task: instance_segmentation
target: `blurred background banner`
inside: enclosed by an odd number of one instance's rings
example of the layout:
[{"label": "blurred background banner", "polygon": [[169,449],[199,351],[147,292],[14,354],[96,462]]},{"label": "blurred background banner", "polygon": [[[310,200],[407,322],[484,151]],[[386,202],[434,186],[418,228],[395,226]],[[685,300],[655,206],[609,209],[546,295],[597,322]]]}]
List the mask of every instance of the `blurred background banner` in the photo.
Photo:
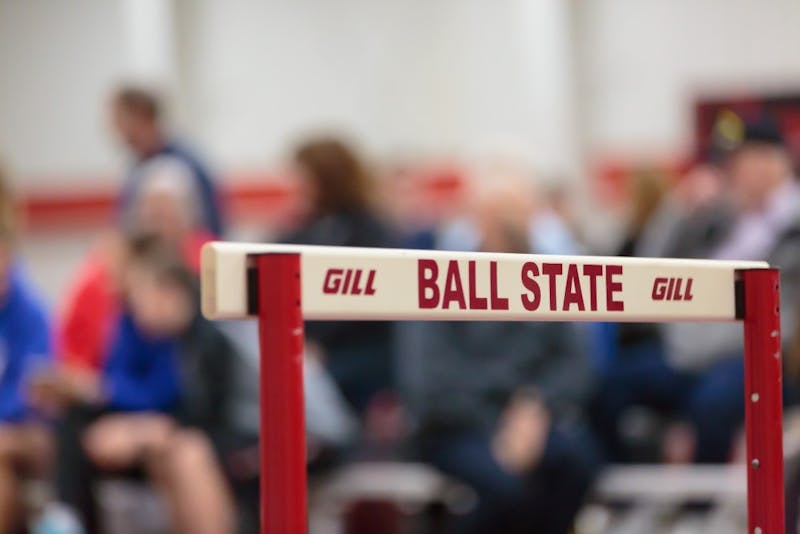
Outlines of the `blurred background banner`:
[{"label": "blurred background banner", "polygon": [[741,95],[726,98],[722,96],[717,98],[701,99],[695,105],[696,150],[701,150],[712,142],[715,132],[719,135],[719,128],[740,129],[744,121],[766,115],[772,117],[777,123],[792,155],[795,167],[800,166],[800,91],[795,92],[755,94],[749,96]]}]

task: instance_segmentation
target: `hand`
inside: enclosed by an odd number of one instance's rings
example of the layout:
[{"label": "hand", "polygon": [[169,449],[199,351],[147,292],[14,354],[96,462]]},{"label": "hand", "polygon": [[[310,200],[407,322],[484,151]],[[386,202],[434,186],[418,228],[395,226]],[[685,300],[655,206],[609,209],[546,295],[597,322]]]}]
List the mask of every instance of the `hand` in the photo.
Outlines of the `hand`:
[{"label": "hand", "polygon": [[56,367],[40,372],[33,377],[28,386],[28,398],[32,405],[48,413],[57,413],[66,406],[74,402],[94,403],[100,401],[100,387],[99,378],[95,372],[86,370],[63,367]]},{"label": "hand", "polygon": [[492,444],[494,456],[500,465],[509,472],[519,474],[527,472],[534,468],[541,459],[546,443],[550,425],[550,417],[545,406],[540,399],[530,396],[517,395],[512,401],[503,415]]}]

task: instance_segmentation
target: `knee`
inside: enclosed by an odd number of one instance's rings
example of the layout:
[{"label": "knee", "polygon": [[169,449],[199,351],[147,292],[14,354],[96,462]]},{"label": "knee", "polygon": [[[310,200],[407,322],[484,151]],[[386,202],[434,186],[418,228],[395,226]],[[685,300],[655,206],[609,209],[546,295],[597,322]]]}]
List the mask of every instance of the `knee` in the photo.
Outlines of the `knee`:
[{"label": "knee", "polygon": [[148,422],[147,432],[151,438],[146,441],[145,454],[146,458],[151,457],[155,459],[161,458],[169,454],[171,450],[174,437],[180,433],[180,431],[172,419],[165,417],[160,417]]},{"label": "knee", "polygon": [[179,467],[183,467],[191,469],[200,468],[214,461],[214,452],[208,437],[196,430],[191,429],[177,430],[170,438],[166,445],[171,465]]},{"label": "knee", "polygon": [[112,467],[116,459],[116,448],[109,444],[108,440],[104,434],[95,428],[89,428],[81,438],[81,445],[87,457],[95,464],[106,467]]},{"label": "knee", "polygon": [[0,464],[4,467],[12,465],[16,462],[19,451],[19,437],[17,429],[0,425]]}]

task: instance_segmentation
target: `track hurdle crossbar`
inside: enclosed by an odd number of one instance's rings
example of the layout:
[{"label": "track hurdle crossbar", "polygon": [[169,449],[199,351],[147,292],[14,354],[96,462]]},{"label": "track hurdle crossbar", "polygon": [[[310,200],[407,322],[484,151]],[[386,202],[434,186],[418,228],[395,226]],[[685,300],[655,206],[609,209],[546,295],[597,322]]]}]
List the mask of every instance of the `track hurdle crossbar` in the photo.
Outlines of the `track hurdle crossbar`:
[{"label": "track hurdle crossbar", "polygon": [[303,320],[466,320],[664,322],[689,321],[744,322],[746,425],[748,469],[748,532],[752,534],[784,534],[784,486],[783,482],[781,348],[778,271],[761,262],[527,255],[231,243],[214,242],[203,248],[201,273],[203,313],[210,319],[258,318],[261,350],[261,496],[262,534],[302,534],[307,531],[305,445],[302,378]]}]

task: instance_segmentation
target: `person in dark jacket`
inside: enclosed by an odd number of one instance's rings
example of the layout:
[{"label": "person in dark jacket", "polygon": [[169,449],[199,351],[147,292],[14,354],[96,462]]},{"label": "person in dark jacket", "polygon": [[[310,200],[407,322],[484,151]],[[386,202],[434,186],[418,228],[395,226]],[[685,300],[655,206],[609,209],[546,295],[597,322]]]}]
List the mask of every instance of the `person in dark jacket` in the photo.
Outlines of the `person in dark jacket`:
[{"label": "person in dark jacket", "polygon": [[173,525],[180,531],[218,533],[230,532],[233,528],[233,513],[227,485],[218,458],[226,452],[230,366],[233,350],[227,339],[198,313],[195,278],[180,260],[180,254],[166,243],[151,236],[131,240],[124,270],[125,306],[119,317],[105,366],[98,381],[77,383],[69,380],[74,375],[53,378],[45,392],[46,378],[40,380],[39,398],[60,397],[61,404],[72,403],[59,425],[57,485],[60,499],[81,515],[89,531],[97,531],[97,519],[93,511],[92,482],[100,474],[142,471],[166,497]]},{"label": "person in dark jacket", "polygon": [[[682,429],[665,440],[665,456],[673,462],[723,463],[735,458],[737,437],[744,421],[745,392],[742,331],[739,323],[668,323],[659,327],[665,344],[650,353],[629,353],[610,368],[592,404],[597,435],[614,461],[631,460],[621,436],[623,414],[633,407],[646,407],[683,422]],[[724,131],[732,133],[720,168],[726,181],[725,195],[676,221],[669,245],[663,249],[665,255],[682,255],[723,260],[764,260],[781,269],[781,303],[791,303],[781,308],[782,334],[789,336],[797,316],[798,289],[800,285],[800,186],[793,171],[792,159],[777,124],[767,116],[745,121],[727,114],[725,118],[736,122]]]},{"label": "person in dark jacket", "polygon": [[[370,194],[370,177],[364,165],[352,149],[339,139],[322,137],[307,141],[296,150],[294,157],[296,168],[302,179],[309,203],[308,211],[301,227],[283,240],[289,243],[319,245],[361,247],[389,247],[395,243],[391,233],[372,209]],[[315,347],[344,396],[358,413],[363,414],[376,394],[393,386],[392,325],[386,322],[308,322],[306,329],[308,347]]]},{"label": "person in dark jacket", "polygon": [[[409,324],[402,341],[405,392],[416,424],[421,457],[447,473],[467,483],[477,492],[478,504],[473,511],[455,526],[458,533],[511,533],[566,534],[590,486],[595,467],[593,453],[581,430],[582,406],[591,386],[589,364],[581,340],[581,332],[573,325],[563,323],[438,322]],[[506,211],[507,199],[488,192],[481,201],[480,221],[483,251],[523,253],[527,251],[527,221]]]},{"label": "person in dark jacket", "polygon": [[187,147],[171,138],[164,123],[162,104],[155,93],[140,86],[126,85],[116,90],[111,99],[111,121],[116,134],[133,156],[134,161],[123,186],[119,209],[123,225],[128,225],[140,190],[145,182],[156,176],[158,180],[170,182],[176,187],[192,191],[192,209],[196,206],[202,229],[217,237],[224,234],[224,220],[221,200],[216,190],[211,173],[203,162]]}]

